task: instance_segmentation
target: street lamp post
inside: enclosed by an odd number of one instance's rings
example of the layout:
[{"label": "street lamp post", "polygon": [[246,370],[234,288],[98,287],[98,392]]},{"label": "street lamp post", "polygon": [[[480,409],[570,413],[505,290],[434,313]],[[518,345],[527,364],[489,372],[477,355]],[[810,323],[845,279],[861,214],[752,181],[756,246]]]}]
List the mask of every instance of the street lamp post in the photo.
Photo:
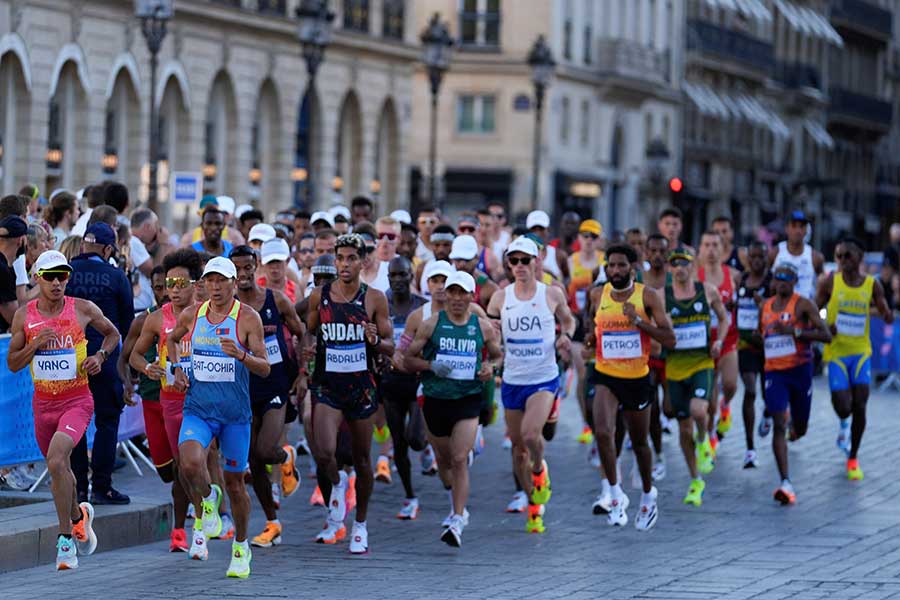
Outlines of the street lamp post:
[{"label": "street lamp post", "polygon": [[167,22],[174,15],[174,0],[135,0],[135,15],[141,22],[142,32],[146,40],[151,55],[150,60],[151,73],[150,80],[150,134],[149,157],[148,192],[148,208],[156,213],[158,209],[157,176],[158,164],[158,118],[156,102],[156,75],[158,63],[158,54],[167,32]]},{"label": "street lamp post", "polygon": [[437,157],[437,130],[438,96],[444,74],[448,70],[454,41],[449,34],[446,24],[440,21],[440,13],[435,13],[430,20],[428,25],[419,38],[423,45],[423,61],[427,69],[430,82],[431,100],[430,144],[429,157],[429,201],[432,206],[437,206],[436,197],[437,169],[436,165]]},{"label": "street lamp post", "polygon": [[302,55],[306,63],[308,75],[306,92],[308,116],[307,129],[307,159],[305,200],[308,208],[312,197],[313,173],[312,156],[312,139],[314,135],[314,117],[313,94],[317,72],[324,58],[325,49],[329,45],[331,38],[331,25],[336,15],[328,8],[328,0],[302,0],[295,12],[299,22],[297,35],[302,47]]},{"label": "street lamp post", "polygon": [[553,58],[551,50],[546,43],[544,36],[540,35],[534,43],[527,57],[527,62],[532,70],[532,80],[535,90],[535,126],[533,156],[532,193],[532,209],[538,209],[542,129],[542,116],[545,91],[551,80],[556,63]]}]

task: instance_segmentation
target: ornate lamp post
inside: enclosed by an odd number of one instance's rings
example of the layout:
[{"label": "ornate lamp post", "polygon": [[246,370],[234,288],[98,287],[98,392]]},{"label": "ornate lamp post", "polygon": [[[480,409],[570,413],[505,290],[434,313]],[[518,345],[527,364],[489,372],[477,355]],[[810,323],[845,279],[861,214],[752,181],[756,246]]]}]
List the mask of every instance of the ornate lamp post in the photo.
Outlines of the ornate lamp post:
[{"label": "ornate lamp post", "polygon": [[535,125],[533,159],[532,201],[532,209],[536,209],[538,205],[542,131],[543,105],[546,89],[553,75],[556,63],[553,58],[551,50],[546,43],[544,36],[540,35],[534,43],[527,57],[527,62],[532,70],[532,80],[535,90]]},{"label": "ornate lamp post", "polygon": [[436,190],[437,176],[436,172],[437,150],[437,130],[438,96],[444,74],[449,68],[452,49],[454,42],[445,23],[441,22],[439,13],[435,13],[422,33],[420,39],[423,45],[423,61],[427,69],[430,82],[431,96],[431,114],[429,164],[429,202],[436,207]]}]

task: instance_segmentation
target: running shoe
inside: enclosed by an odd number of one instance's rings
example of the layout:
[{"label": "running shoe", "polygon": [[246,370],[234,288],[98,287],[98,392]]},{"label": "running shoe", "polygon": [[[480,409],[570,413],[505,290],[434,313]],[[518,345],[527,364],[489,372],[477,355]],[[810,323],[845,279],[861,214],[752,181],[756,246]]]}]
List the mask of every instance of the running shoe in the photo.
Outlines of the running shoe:
[{"label": "running shoe", "polygon": [[211,484],[211,496],[214,497],[210,500],[203,499],[201,503],[201,521],[203,533],[208,537],[214,538],[220,535],[223,531],[223,520],[219,513],[219,509],[222,499],[222,489],[216,484]]},{"label": "running shoe", "polygon": [[840,420],[840,427],[836,442],[838,448],[842,451],[849,457],[851,446],[851,433],[850,418]]},{"label": "running shoe", "polygon": [[33,483],[28,481],[16,468],[8,470],[7,473],[0,475],[0,484],[14,491],[23,491],[28,490]]},{"label": "running shoe", "polygon": [[756,468],[758,465],[758,456],[756,450],[746,450],[743,461],[743,469],[749,469]]},{"label": "running shoe", "polygon": [[454,515],[448,527],[444,528],[440,539],[448,545],[452,547],[461,547],[461,538],[464,527],[462,516],[458,515]]},{"label": "running shoe", "polygon": [[325,506],[325,502],[319,486],[317,485],[310,497],[309,504],[313,506]]},{"label": "running shoe", "polygon": [[187,541],[186,532],[184,528],[174,528],[170,535],[170,542],[169,551],[173,553],[176,552],[189,552],[190,547]]},{"label": "running shoe", "polygon": [[347,480],[346,503],[346,510],[348,513],[354,509],[357,505],[356,486],[356,476],[355,471],[349,475]]},{"label": "running shoe", "polygon": [[621,498],[614,498],[611,500],[610,507],[607,517],[609,526],[626,526],[628,521],[627,513],[625,512],[628,505],[627,495],[623,494]]},{"label": "running shoe", "polygon": [[774,493],[774,499],[782,505],[788,505],[796,503],[796,495],[793,486],[789,480],[785,479],[782,482],[780,486]]},{"label": "running shoe", "polygon": [[[652,528],[656,523],[658,516],[657,502],[658,492],[655,486],[650,490],[650,501],[646,504],[642,501],[635,516],[635,528],[640,531],[646,531]],[[643,493],[642,498],[643,501]]]},{"label": "running shoe", "polygon": [[420,455],[421,467],[421,471],[422,475],[433,476],[438,473],[438,469],[436,459],[433,451],[430,445],[427,445]]},{"label": "running shoe", "polygon": [[[442,527],[449,527],[453,518],[456,515],[452,508],[449,514],[442,522]],[[468,526],[469,522],[470,514],[468,510],[465,508],[462,517],[464,526]]]},{"label": "running shoe", "polygon": [[350,538],[349,552],[352,554],[364,554],[368,553],[368,538],[367,529],[364,525],[354,522]]},{"label": "running shoe", "polygon": [[863,472],[859,465],[858,459],[848,459],[847,464],[847,474],[848,480],[855,481],[859,481],[863,480],[864,476]]},{"label": "running shoe", "polygon": [[345,520],[347,512],[346,499],[348,485],[347,481],[348,479],[346,471],[339,471],[339,483],[333,486],[330,497],[328,510],[329,512],[329,518],[332,522],[341,523]]},{"label": "running shoe", "polygon": [[195,523],[192,535],[192,543],[188,553],[190,559],[204,561],[208,559],[208,554],[207,539],[202,529],[197,527],[196,520]]},{"label": "running shoe", "polygon": [[389,459],[383,455],[377,459],[375,474],[375,480],[382,483],[389,484],[392,482],[390,463]]},{"label": "running shoe", "polygon": [[544,505],[528,504],[528,514],[526,522],[526,531],[529,533],[545,533],[545,528],[542,517],[543,515],[542,509]]},{"label": "running shoe", "polygon": [[598,450],[595,444],[591,444],[591,446],[588,457],[590,466],[593,468],[599,469],[601,466],[601,461]]},{"label": "running shoe", "polygon": [[512,448],[512,443],[511,438],[507,435],[505,435],[502,444],[502,448],[505,450],[511,450]]},{"label": "running shoe", "polygon": [[699,478],[692,480],[687,494],[683,500],[684,504],[691,504],[697,507],[701,506],[702,502],[702,498],[705,490],[705,481]]},{"label": "running shoe", "polygon": [[187,517],[191,519],[195,519],[196,518],[196,514],[195,509],[193,503],[189,503],[187,511]]},{"label": "running shoe", "polygon": [[653,465],[651,475],[654,482],[661,481],[665,479],[667,473],[667,469],[665,461],[662,456],[657,456]]},{"label": "running shoe", "polygon": [[97,538],[92,526],[94,518],[94,510],[92,505],[86,502],[79,503],[82,517],[77,524],[72,523],[72,536],[75,541],[78,552],[83,555],[89,555],[93,554],[97,546]]},{"label": "running shoe", "polygon": [[59,535],[57,543],[56,570],[65,570],[76,569],[78,566],[77,552],[75,543],[73,538]]},{"label": "running shoe", "polygon": [[265,528],[262,532],[251,540],[251,544],[256,547],[267,548],[281,544],[282,538],[282,528],[280,524],[273,521],[267,521]]},{"label": "running shoe", "polygon": [[589,426],[585,425],[582,431],[577,438],[578,443],[585,444],[591,444],[594,440],[594,436]]},{"label": "running shoe", "polygon": [[532,477],[533,489],[531,495],[531,502],[540,505],[547,504],[551,497],[552,493],[548,467],[546,461],[542,459],[542,468],[539,474],[532,473]]},{"label": "running shoe", "polygon": [[415,520],[417,517],[419,509],[419,503],[417,498],[413,498],[404,500],[403,506],[397,515],[397,518],[401,520]]},{"label": "running shoe", "polygon": [[232,555],[230,564],[226,574],[227,577],[241,578],[244,579],[248,578],[250,574],[250,565],[252,553],[249,547],[245,547],[241,544],[235,542],[232,546]]},{"label": "running shoe", "polygon": [[526,493],[523,491],[517,491],[506,508],[506,513],[521,513],[525,511],[528,506],[528,501]]},{"label": "running shoe", "polygon": [[485,446],[485,442],[483,432],[483,425],[479,424],[476,429],[476,436],[473,450],[475,455],[475,456],[479,456],[483,453]]},{"label": "running shoe", "polygon": [[384,444],[388,440],[390,436],[390,432],[389,428],[386,424],[385,426],[381,428],[375,427],[373,430],[373,437],[378,444]]},{"label": "running shoe", "polygon": [[288,498],[298,489],[301,481],[300,473],[296,467],[297,457],[296,451],[294,447],[288,444],[282,447],[287,454],[287,461],[281,465],[282,481],[281,481],[284,497]]},{"label": "running shoe", "polygon": [[696,447],[697,470],[702,474],[708,474],[712,472],[715,466],[714,459],[714,452],[711,447],[711,436],[707,435],[703,442],[699,443]]},{"label": "running shoe", "polygon": [[315,542],[320,544],[333,545],[345,538],[347,534],[346,527],[341,523],[333,523],[327,520],[323,528],[315,538]]},{"label": "running shoe", "polygon": [[594,515],[607,514],[609,513],[612,501],[611,493],[609,489],[607,489],[597,496],[592,506],[592,511]]},{"label": "running shoe", "polygon": [[717,433],[714,431],[705,436],[708,441],[711,457],[714,462],[716,455],[719,442]]},{"label": "running shoe", "polygon": [[307,440],[305,437],[301,437],[296,447],[296,451],[297,455],[302,456],[311,456],[312,453]]},{"label": "running shoe", "polygon": [[235,525],[230,513],[224,513],[221,515],[222,527],[221,533],[217,536],[214,536],[214,539],[227,540],[233,539],[235,534]]},{"label": "running shoe", "polygon": [[720,403],[720,417],[717,426],[717,431],[720,437],[722,437],[729,432],[732,426],[732,411],[730,405],[725,403],[724,399]]},{"label": "running shoe", "polygon": [[274,505],[277,511],[281,506],[281,486],[277,483],[273,482],[271,485],[272,495]]},{"label": "running shoe", "polygon": [[662,433],[668,435],[672,434],[674,430],[673,424],[673,420],[668,418],[664,415],[660,415],[660,418]]},{"label": "running shoe", "polygon": [[773,421],[772,417],[763,416],[759,423],[757,428],[757,432],[760,438],[764,438],[768,436],[772,429],[773,425]]}]

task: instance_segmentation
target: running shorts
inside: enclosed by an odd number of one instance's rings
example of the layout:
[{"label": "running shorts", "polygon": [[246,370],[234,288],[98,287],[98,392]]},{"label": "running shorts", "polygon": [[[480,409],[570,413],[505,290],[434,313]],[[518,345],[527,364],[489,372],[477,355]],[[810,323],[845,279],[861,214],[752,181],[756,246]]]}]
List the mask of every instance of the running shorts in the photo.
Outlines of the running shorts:
[{"label": "running shorts", "polygon": [[665,373],[665,360],[660,357],[654,357],[650,356],[648,364],[649,368],[654,376],[657,384],[664,384],[666,380]]},{"label": "running shorts", "polygon": [[251,411],[253,416],[261,420],[267,412],[271,410],[277,410],[290,404],[289,396],[286,394],[282,394],[271,398],[251,398]]},{"label": "running shorts", "polygon": [[559,375],[551,380],[542,383],[526,385],[516,385],[503,382],[501,385],[501,396],[503,405],[506,410],[518,410],[525,411],[527,400],[533,395],[540,392],[549,392],[554,396],[559,389]]},{"label": "running shorts", "polygon": [[91,393],[86,394],[63,400],[57,400],[33,398],[32,404],[34,419],[35,436],[41,452],[45,458],[52,439],[56,432],[64,433],[72,439],[73,445],[77,445],[85,433],[90,422],[94,411],[94,402]]},{"label": "running shorts", "polygon": [[691,399],[696,398],[708,402],[712,393],[714,369],[702,369],[683,380],[667,379],[666,383],[671,409],[677,419],[682,420],[690,417],[690,409]]},{"label": "running shorts", "polygon": [[809,420],[812,396],[812,385],[813,367],[811,361],[789,369],[765,372],[764,379],[764,397],[766,407],[770,414],[780,413],[790,408],[791,421],[795,424],[806,424]]},{"label": "running shorts", "polygon": [[157,469],[164,467],[172,462],[174,458],[167,435],[161,402],[142,399],[142,409],[146,435],[151,459]]},{"label": "running shorts", "polygon": [[622,378],[609,375],[592,369],[590,375],[590,382],[595,386],[607,387],[619,403],[619,409],[627,411],[641,411],[649,407],[654,389],[651,384],[649,374],[636,378]]},{"label": "running shorts", "polygon": [[165,392],[161,392],[160,399],[160,403],[166,436],[172,456],[177,458],[179,454],[179,439],[182,425],[184,398],[180,397],[171,398],[167,396]]},{"label": "running shorts", "polygon": [[449,437],[457,423],[463,420],[477,418],[481,409],[482,397],[480,393],[456,399],[446,399],[436,398],[425,396],[423,411],[425,422],[429,432],[436,437]]},{"label": "running shorts", "polygon": [[866,385],[871,384],[871,359],[869,355],[854,355],[830,359],[828,363],[828,375],[830,390],[836,392],[849,390],[851,386]]},{"label": "running shorts", "polygon": [[761,374],[764,370],[764,354],[759,351],[747,349],[740,349],[738,355],[740,373],[746,373]]},{"label": "running shorts", "polygon": [[241,473],[247,468],[250,444],[251,423],[232,423],[224,424],[212,421],[208,421],[198,416],[184,413],[179,439],[179,445],[189,441],[195,441],[201,444],[204,448],[208,448],[214,437],[218,439],[219,451],[224,460],[224,471]]},{"label": "running shorts", "polygon": [[358,420],[364,420],[369,418],[377,412],[378,402],[375,392],[367,393],[357,397],[337,398],[333,390],[326,390],[325,387],[316,386],[316,388],[311,390],[311,395],[316,403],[325,405],[342,412],[345,419],[349,421]]}]

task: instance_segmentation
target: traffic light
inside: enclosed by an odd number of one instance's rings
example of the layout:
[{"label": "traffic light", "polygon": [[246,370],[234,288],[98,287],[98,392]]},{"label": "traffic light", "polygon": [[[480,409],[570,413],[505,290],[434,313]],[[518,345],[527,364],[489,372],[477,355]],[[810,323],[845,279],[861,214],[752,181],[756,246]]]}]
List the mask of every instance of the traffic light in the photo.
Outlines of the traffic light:
[{"label": "traffic light", "polygon": [[673,206],[680,205],[682,199],[684,194],[684,182],[678,177],[672,177],[669,181],[670,198]]}]

